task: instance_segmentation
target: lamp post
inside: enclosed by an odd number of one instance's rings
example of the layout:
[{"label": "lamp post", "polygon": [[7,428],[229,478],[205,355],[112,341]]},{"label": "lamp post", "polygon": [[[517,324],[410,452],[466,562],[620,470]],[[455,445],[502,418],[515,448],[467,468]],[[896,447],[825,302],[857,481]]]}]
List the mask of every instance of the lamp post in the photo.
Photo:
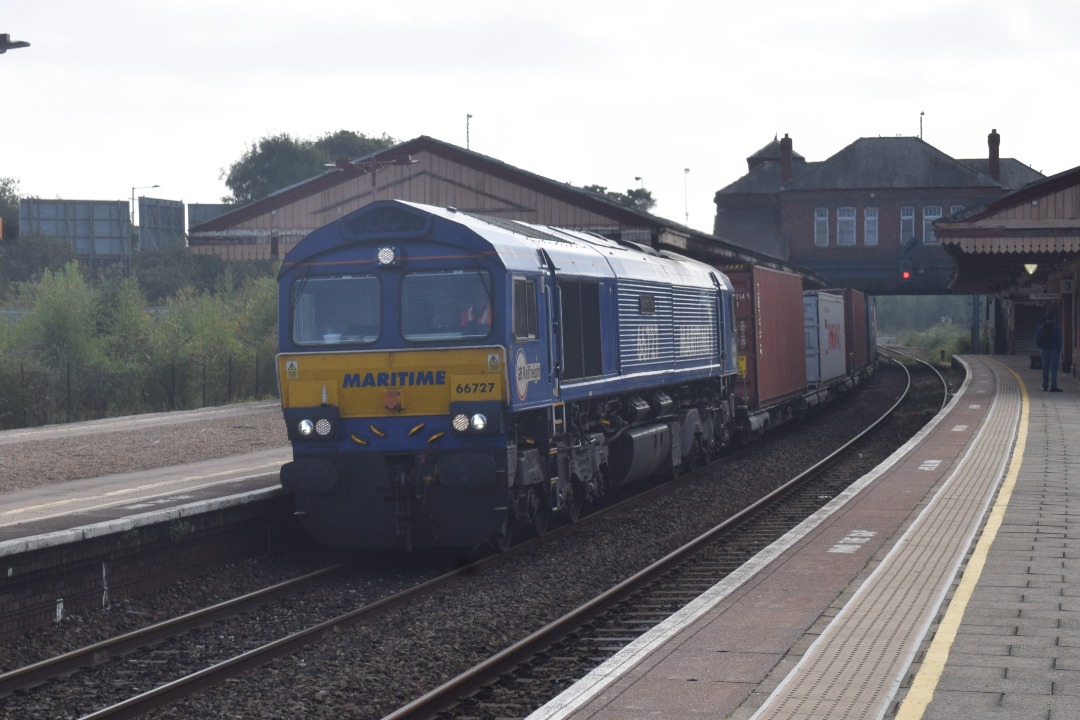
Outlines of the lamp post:
[{"label": "lamp post", "polygon": [[131,224],[134,229],[135,226],[135,191],[139,189],[148,189],[161,187],[157,184],[147,186],[133,186],[131,189],[131,206],[130,208]]},{"label": "lamp post", "polygon": [[10,39],[10,34],[4,33],[0,35],[0,54],[6,53],[8,50],[29,47],[31,43],[24,41],[14,41]]},{"label": "lamp post", "polygon": [[685,224],[688,225],[688,175],[690,171],[690,168],[684,168],[684,212]]}]

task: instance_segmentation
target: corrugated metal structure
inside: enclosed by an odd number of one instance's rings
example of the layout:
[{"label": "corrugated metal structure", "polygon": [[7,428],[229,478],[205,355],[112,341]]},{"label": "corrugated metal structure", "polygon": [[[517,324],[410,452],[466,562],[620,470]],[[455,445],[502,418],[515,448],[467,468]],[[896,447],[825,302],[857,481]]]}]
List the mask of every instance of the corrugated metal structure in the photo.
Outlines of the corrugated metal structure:
[{"label": "corrugated metal structure", "polygon": [[130,258],[132,236],[128,201],[72,200],[44,200],[33,198],[22,198],[20,202],[20,237],[27,238],[35,235],[62,238],[70,242],[79,260],[93,266],[99,267],[120,263],[126,267]]},{"label": "corrugated metal structure", "polygon": [[139,221],[137,237],[139,250],[153,250],[172,245],[185,245],[184,208],[182,201],[138,197],[138,217]]},{"label": "corrugated metal structure", "polygon": [[228,212],[233,206],[222,203],[191,203],[187,205],[187,219],[189,228],[193,228],[208,222]]}]

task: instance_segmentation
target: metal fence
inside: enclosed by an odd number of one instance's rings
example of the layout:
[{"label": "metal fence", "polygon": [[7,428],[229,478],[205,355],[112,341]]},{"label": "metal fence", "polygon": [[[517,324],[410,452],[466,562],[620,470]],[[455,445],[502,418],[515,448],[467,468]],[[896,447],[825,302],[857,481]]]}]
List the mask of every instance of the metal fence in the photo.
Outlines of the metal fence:
[{"label": "metal fence", "polygon": [[254,353],[248,357],[230,356],[220,363],[195,365],[174,363],[164,366],[123,370],[100,367],[67,366],[60,370],[27,367],[0,369],[0,429],[8,429],[87,420],[143,413],[190,409],[272,397],[278,394],[275,359],[273,355]]}]

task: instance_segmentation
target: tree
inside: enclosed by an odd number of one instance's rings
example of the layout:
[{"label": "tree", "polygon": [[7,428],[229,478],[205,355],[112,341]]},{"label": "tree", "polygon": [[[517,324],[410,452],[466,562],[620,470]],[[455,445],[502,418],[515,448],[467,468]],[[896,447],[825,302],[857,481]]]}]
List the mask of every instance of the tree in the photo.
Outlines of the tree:
[{"label": "tree", "polygon": [[354,159],[366,156],[393,146],[396,142],[393,138],[385,134],[378,138],[372,137],[346,130],[340,130],[334,133],[327,133],[315,141],[315,146],[323,152],[328,162],[333,162],[340,158]]},{"label": "tree", "polygon": [[1,177],[0,182],[0,219],[2,223],[3,238],[5,242],[18,239],[19,233],[20,207],[20,194],[17,180],[9,177]]},{"label": "tree", "polygon": [[139,251],[132,256],[133,273],[150,303],[161,304],[168,298],[176,295],[184,288],[190,288],[198,292],[214,292],[220,278],[227,270],[239,282],[258,277],[276,277],[279,262],[274,260],[227,261],[216,255],[192,253],[189,248],[176,245],[170,245],[164,247]]},{"label": "tree", "polygon": [[9,296],[14,286],[19,283],[38,281],[45,272],[60,270],[77,258],[69,241],[59,238],[44,236],[27,236],[11,240],[5,239],[0,245],[0,298]]},{"label": "tree", "polygon": [[82,275],[75,260],[56,271],[46,270],[38,284],[23,286],[20,305],[26,308],[26,312],[16,327],[19,351],[23,355],[22,359],[35,360],[52,370],[63,371],[69,365],[87,365],[100,359],[102,346],[97,331],[97,307],[93,290]]},{"label": "tree", "polygon": [[395,141],[385,134],[379,139],[344,130],[328,133],[314,141],[295,138],[286,133],[265,137],[253,143],[240,159],[221,172],[221,177],[233,194],[222,199],[230,204],[245,204],[259,200],[279,190],[325,172],[327,164],[331,164],[339,157],[359,157],[392,146]]},{"label": "tree", "polygon": [[584,186],[584,190],[601,195],[613,201],[642,212],[649,212],[658,202],[652,197],[651,192],[643,188],[629,189],[624,193],[607,190],[606,186],[596,185]]}]

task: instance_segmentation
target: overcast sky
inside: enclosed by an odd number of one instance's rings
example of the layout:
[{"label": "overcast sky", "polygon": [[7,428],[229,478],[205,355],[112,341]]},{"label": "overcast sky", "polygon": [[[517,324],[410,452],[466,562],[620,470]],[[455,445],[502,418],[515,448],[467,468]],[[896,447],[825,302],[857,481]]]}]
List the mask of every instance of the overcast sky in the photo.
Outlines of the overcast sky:
[{"label": "overcast sky", "polygon": [[746,174],[746,157],[787,132],[796,150],[809,161],[824,160],[860,137],[920,135],[936,148],[955,158],[986,157],[988,132],[998,129],[1002,153],[1049,175],[1080,165],[1076,73],[1080,66],[1080,4],[1073,0],[910,0],[888,3],[848,0],[753,2],[548,0],[540,4],[492,0],[309,0],[303,3],[274,0],[6,0],[0,15],[0,32],[32,45],[0,55],[4,108],[0,125],[0,177],[15,177],[23,194],[41,198],[130,200],[133,186],[161,185],[134,194],[209,204],[229,193],[220,176],[257,139],[282,132],[304,140],[342,129],[405,140],[425,134],[551,179],[621,191],[643,185],[659,201],[653,213],[711,233],[715,192]]}]

